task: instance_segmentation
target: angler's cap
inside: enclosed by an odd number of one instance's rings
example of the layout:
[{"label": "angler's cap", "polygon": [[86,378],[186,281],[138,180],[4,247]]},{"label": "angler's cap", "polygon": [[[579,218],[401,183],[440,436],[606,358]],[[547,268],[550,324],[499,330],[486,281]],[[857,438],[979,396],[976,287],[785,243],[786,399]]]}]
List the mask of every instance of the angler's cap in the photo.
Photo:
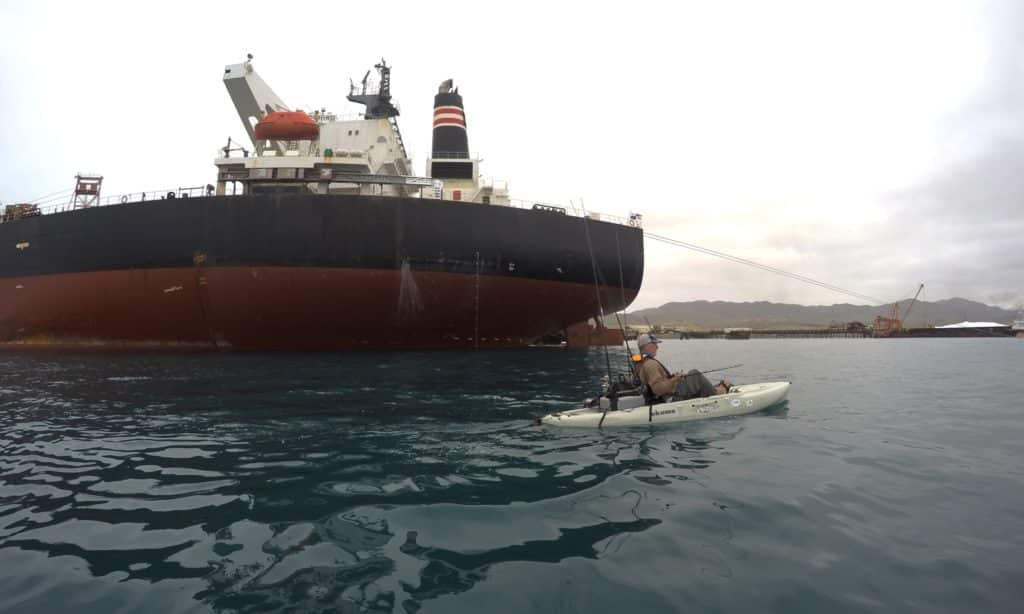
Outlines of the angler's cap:
[{"label": "angler's cap", "polygon": [[644,346],[651,343],[659,344],[662,342],[652,334],[648,333],[642,333],[637,338],[637,346],[642,348]]}]

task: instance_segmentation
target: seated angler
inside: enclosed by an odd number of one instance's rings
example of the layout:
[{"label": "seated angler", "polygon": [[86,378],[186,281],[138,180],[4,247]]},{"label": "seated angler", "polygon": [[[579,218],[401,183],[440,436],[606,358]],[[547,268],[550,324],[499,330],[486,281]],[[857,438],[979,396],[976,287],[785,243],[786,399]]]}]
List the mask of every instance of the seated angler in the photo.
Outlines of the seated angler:
[{"label": "seated angler", "polygon": [[723,379],[718,385],[714,385],[699,371],[695,369],[685,373],[671,374],[667,368],[655,358],[661,341],[652,334],[645,334],[638,335],[637,342],[641,355],[640,361],[635,370],[641,382],[650,391],[648,401],[659,402],[677,401],[701,397],[708,397],[727,393],[731,385]]}]

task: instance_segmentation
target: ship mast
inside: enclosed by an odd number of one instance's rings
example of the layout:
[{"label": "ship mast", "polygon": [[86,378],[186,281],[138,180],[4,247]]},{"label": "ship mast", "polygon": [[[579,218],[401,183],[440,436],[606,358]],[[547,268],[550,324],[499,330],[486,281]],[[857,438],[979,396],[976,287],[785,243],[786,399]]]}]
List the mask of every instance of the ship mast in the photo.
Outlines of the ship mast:
[{"label": "ship mast", "polygon": [[381,62],[373,66],[378,72],[380,80],[376,87],[368,81],[370,71],[368,70],[361,81],[361,89],[350,81],[350,92],[346,99],[353,102],[364,105],[366,109],[363,116],[367,119],[389,118],[398,116],[400,112],[398,108],[391,103],[390,84],[390,68],[382,57]]}]

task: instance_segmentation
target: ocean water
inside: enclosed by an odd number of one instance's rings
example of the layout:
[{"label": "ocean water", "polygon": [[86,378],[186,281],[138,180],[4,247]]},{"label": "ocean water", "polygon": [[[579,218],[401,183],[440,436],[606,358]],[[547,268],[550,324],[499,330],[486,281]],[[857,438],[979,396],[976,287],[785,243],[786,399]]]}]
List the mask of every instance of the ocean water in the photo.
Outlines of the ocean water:
[{"label": "ocean water", "polygon": [[674,370],[744,364],[725,373],[734,382],[792,380],[788,403],[761,414],[668,426],[582,432],[529,426],[530,417],[576,403],[596,390],[605,362],[602,350],[327,354],[63,354],[39,352],[0,355],[0,612],[585,612],[1022,612],[1024,600],[1024,342],[1015,339],[667,340],[659,357]]}]

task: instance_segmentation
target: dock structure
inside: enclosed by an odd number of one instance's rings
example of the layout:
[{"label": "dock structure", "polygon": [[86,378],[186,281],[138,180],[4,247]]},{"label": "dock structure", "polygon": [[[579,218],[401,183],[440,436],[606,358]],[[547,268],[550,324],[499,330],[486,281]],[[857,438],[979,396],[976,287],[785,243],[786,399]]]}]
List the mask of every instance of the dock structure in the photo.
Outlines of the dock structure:
[{"label": "dock structure", "polygon": [[955,329],[929,327],[904,329],[896,333],[880,335],[869,329],[751,329],[749,336],[738,336],[725,329],[701,331],[681,331],[678,335],[678,339],[715,339],[786,338],[878,338],[882,339],[903,338],[923,338],[1012,337],[1016,334],[1009,327],[995,328],[959,328]]},{"label": "dock structure", "polygon": [[678,339],[733,339],[738,340],[754,338],[861,338],[872,337],[871,330],[823,329],[750,329],[744,334],[737,334],[734,329],[718,329],[703,331],[681,331]]},{"label": "dock structure", "polygon": [[[794,328],[776,328],[728,327],[698,330],[663,326],[649,327],[662,338],[693,339],[727,339],[732,340],[755,339],[815,338],[958,338],[972,337],[1003,338],[1024,337],[1024,326],[1020,329],[1010,326],[994,323],[967,323],[975,326],[930,326],[910,328],[901,327],[895,330],[871,327],[861,322],[835,323],[829,326]],[[631,327],[627,339],[633,339],[644,329]]]}]

